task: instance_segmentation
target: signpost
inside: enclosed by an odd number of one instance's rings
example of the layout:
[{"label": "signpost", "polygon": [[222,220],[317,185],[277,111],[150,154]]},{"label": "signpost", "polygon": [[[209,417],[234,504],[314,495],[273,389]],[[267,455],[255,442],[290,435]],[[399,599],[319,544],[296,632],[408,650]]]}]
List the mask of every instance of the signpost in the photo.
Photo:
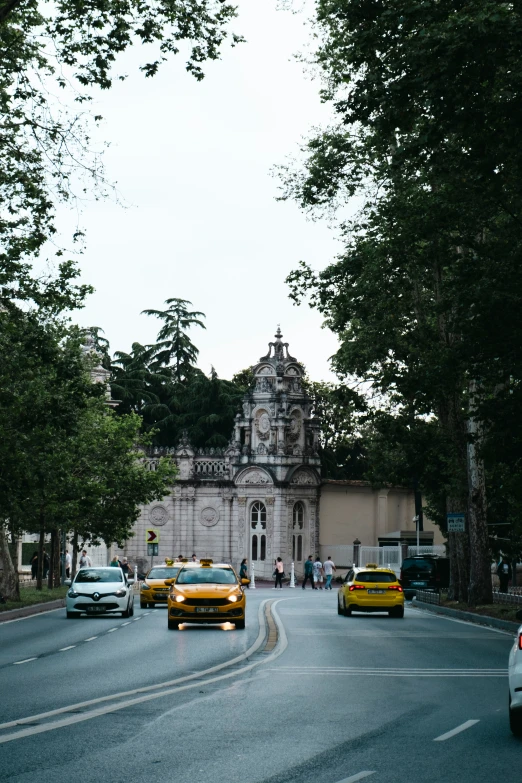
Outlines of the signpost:
[{"label": "signpost", "polygon": [[464,533],[466,529],[466,522],[464,513],[449,513],[446,515],[447,521],[447,529],[448,533]]},{"label": "signpost", "polygon": [[153,557],[158,555],[159,551],[160,531],[157,529],[146,529],[145,534],[145,540],[147,544],[147,553],[151,558],[151,569],[153,564]]}]

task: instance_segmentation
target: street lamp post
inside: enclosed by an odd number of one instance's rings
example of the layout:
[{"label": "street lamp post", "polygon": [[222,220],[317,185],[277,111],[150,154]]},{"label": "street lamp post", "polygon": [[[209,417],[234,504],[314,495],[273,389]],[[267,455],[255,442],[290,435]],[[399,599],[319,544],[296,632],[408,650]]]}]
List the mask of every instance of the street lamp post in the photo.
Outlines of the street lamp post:
[{"label": "street lamp post", "polygon": [[356,538],[353,543],[353,554],[354,566],[358,567],[359,565],[360,550],[361,542],[358,538]]}]

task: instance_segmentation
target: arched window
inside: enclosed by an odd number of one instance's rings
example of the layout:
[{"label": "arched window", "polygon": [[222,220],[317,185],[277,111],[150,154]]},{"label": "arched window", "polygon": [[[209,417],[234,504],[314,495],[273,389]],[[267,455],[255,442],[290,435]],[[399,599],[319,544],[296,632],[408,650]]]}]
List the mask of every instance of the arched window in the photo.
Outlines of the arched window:
[{"label": "arched window", "polygon": [[251,511],[251,526],[253,530],[260,528],[264,530],[266,529],[266,508],[264,504],[260,501],[256,501],[252,504]]},{"label": "arched window", "polygon": [[303,545],[302,547],[303,541],[303,535],[293,535],[292,540],[292,560],[298,562],[302,562],[303,556],[302,557]]},{"label": "arched window", "polygon": [[258,559],[258,539],[257,535],[253,535],[252,538],[252,552],[251,559],[255,561],[259,560]]},{"label": "arched window", "polygon": [[260,540],[260,560],[263,561],[266,559],[266,537],[265,535],[261,535]]},{"label": "arched window", "polygon": [[301,501],[294,503],[293,512],[293,529],[303,529],[304,521],[304,505]]}]

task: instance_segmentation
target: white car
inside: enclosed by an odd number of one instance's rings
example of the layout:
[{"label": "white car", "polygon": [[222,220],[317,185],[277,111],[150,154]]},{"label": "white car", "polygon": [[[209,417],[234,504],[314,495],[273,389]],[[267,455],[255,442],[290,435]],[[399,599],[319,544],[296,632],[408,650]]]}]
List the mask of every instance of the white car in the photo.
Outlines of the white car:
[{"label": "white car", "polygon": [[77,617],[82,613],[92,614],[121,613],[123,617],[133,616],[134,610],[134,597],[132,587],[134,580],[126,577],[121,568],[113,567],[89,567],[80,569],[71,583],[68,579],[65,583],[70,585],[66,598],[66,614],[67,618]]},{"label": "white car", "polygon": [[509,662],[509,718],[511,731],[517,736],[522,736],[522,625],[518,630],[513,647],[510,653]]}]

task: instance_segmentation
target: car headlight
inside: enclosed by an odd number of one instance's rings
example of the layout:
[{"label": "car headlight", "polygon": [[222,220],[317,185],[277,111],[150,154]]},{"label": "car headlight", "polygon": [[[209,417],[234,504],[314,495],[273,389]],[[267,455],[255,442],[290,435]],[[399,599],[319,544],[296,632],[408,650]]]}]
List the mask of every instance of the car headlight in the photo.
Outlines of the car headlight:
[{"label": "car headlight", "polygon": [[147,583],[143,583],[141,587],[141,590],[147,590],[151,589],[150,587]]},{"label": "car headlight", "polygon": [[78,597],[78,593],[75,590],[71,589],[67,592],[67,596],[71,598],[75,598]]},{"label": "car headlight", "polygon": [[176,602],[181,602],[185,601],[185,596],[182,595],[178,593],[175,597]]},{"label": "car headlight", "polygon": [[115,596],[120,597],[124,597],[126,594],[126,590],[124,589],[120,589],[115,592]]},{"label": "car headlight", "polygon": [[228,595],[228,600],[233,603],[241,600],[243,594],[242,593],[240,594],[233,594],[229,596]]}]

